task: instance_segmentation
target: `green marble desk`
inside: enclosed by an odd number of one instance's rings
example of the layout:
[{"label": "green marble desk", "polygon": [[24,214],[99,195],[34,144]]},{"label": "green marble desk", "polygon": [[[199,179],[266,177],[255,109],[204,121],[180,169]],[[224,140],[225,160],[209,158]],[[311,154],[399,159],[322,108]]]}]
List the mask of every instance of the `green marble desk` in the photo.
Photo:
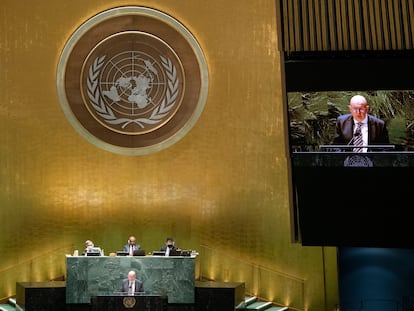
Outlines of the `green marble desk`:
[{"label": "green marble desk", "polygon": [[86,257],[80,256],[78,257],[66,256],[66,267],[67,271],[66,280],[66,303],[90,303],[91,297],[102,295],[109,295],[119,293],[121,281],[127,277],[127,273],[131,270],[135,270],[137,274],[137,278],[143,281],[145,294],[152,295],[168,296],[168,303],[194,303],[195,281],[195,257],[159,257],[155,256],[131,257],[110,257],[106,256],[98,257]]}]

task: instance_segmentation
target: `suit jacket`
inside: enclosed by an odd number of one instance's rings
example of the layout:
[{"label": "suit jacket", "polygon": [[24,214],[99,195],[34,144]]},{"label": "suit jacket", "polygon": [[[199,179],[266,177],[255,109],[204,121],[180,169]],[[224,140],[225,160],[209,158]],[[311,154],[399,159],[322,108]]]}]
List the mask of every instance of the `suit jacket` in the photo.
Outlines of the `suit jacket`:
[{"label": "suit jacket", "polygon": [[[386,125],[384,121],[372,115],[368,115],[368,145],[374,145],[389,144],[389,140],[388,131]],[[354,127],[354,122],[352,114],[346,114],[338,117],[336,125],[336,132],[333,140],[333,144],[349,144],[353,137]]]},{"label": "suit jacket", "polygon": [[[123,251],[126,252],[128,252],[128,254],[130,250],[130,246],[131,245],[127,244],[125,245],[124,246]],[[133,250],[139,250],[141,248],[139,244],[135,244],[133,247]]]},{"label": "suit jacket", "polygon": [[[167,247],[166,245],[164,246],[162,246],[160,250],[161,251],[166,251]],[[172,246],[174,247],[170,248],[170,250],[175,250],[178,248],[176,246]]]},{"label": "suit jacket", "polygon": [[[135,289],[134,293],[143,293],[144,291],[143,282],[137,279],[135,281]],[[126,294],[129,290],[129,281],[128,279],[124,279],[122,282],[120,292],[125,292]]]}]

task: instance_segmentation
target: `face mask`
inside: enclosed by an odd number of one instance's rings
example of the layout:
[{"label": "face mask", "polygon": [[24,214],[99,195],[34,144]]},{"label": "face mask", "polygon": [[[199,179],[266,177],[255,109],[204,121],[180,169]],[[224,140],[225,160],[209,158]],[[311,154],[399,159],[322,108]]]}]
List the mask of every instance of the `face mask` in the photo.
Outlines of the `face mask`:
[{"label": "face mask", "polygon": [[168,245],[168,248],[172,248],[174,246],[172,245]]}]

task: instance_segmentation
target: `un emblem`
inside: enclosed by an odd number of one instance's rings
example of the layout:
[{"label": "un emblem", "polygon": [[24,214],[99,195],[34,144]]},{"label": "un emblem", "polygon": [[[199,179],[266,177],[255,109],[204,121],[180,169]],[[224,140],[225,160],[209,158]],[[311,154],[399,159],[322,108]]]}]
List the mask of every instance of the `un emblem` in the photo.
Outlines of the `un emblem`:
[{"label": "un emblem", "polygon": [[135,307],[137,301],[136,301],[135,297],[124,297],[123,300],[123,306],[128,309],[134,308],[134,305]]},{"label": "un emblem", "polygon": [[344,167],[371,167],[373,166],[373,162],[372,161],[368,156],[364,156],[357,154],[358,155],[347,156],[344,161]]},{"label": "un emblem", "polygon": [[202,112],[206,100],[208,81],[208,72],[206,62],[200,46],[188,30],[176,20],[165,14],[148,8],[136,7],[122,7],[103,12],[93,17],[78,28],[65,45],[58,66],[57,84],[60,102],[67,119],[78,132],[90,142],[103,149],[117,153],[131,155],[141,155],[161,150],[173,144],[183,137],[194,125]]}]

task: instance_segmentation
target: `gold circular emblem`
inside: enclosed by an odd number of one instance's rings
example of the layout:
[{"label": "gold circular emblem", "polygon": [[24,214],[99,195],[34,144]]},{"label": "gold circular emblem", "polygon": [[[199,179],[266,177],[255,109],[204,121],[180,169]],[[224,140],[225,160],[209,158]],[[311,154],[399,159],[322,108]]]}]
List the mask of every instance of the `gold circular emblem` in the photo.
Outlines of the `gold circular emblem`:
[{"label": "gold circular emblem", "polygon": [[93,17],[80,26],[69,39],[63,50],[58,64],[57,83],[59,97],[62,108],[68,120],[77,131],[90,142],[103,149],[120,154],[139,155],[155,152],[171,146],[185,135],[194,125],[201,114],[206,100],[208,85],[208,72],[206,62],[199,44],[188,30],[176,20],[161,12],[148,8],[127,6],[112,9],[101,13]]},{"label": "gold circular emblem", "polygon": [[123,300],[123,304],[125,308],[133,308],[135,305],[137,301],[136,300],[134,297],[124,297]]}]

